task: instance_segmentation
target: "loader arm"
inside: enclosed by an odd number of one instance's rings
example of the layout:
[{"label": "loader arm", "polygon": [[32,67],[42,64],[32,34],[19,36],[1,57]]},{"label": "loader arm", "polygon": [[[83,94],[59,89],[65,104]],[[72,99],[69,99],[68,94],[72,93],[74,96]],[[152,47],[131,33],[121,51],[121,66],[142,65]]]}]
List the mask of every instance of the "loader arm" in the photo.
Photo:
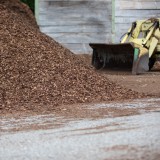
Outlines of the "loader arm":
[{"label": "loader arm", "polygon": [[137,24],[134,22],[133,24],[132,22],[132,27],[130,28],[129,29],[127,33],[125,35],[121,41],[121,43],[125,43],[128,39],[131,35],[132,37],[132,34],[134,30],[135,29]]},{"label": "loader arm", "polygon": [[139,38],[138,36],[135,38],[130,40],[130,42],[133,42],[135,48],[133,65],[132,70],[132,74],[136,74],[142,72],[144,72],[150,70],[153,66],[156,60],[156,54],[154,54],[159,52],[158,48],[160,40],[160,32],[159,19],[158,19],[153,18],[146,21],[138,22],[141,29],[140,31],[139,29],[139,36],[141,32],[143,34],[143,38]]}]

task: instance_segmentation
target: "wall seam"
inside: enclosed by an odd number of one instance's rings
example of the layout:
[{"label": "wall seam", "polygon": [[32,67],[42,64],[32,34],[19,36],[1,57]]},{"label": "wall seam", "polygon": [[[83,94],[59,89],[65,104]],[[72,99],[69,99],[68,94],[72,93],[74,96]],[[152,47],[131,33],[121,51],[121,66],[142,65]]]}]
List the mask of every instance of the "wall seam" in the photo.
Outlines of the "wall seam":
[{"label": "wall seam", "polygon": [[39,23],[39,0],[35,0],[35,15],[37,23],[38,25]]},{"label": "wall seam", "polygon": [[116,42],[115,41],[115,0],[112,0],[112,43]]}]

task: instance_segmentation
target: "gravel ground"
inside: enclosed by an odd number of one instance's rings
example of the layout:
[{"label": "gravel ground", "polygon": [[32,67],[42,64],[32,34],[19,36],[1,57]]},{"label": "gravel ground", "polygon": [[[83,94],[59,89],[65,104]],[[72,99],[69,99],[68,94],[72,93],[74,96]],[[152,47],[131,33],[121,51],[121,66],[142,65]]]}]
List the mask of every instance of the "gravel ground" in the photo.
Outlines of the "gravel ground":
[{"label": "gravel ground", "polygon": [[103,108],[121,108],[122,106],[125,108],[136,108],[139,112],[138,114],[133,112],[132,115],[125,116],[117,115],[116,116],[110,112],[110,115],[104,115],[99,118],[88,117],[84,118],[79,117],[79,119],[67,116],[59,115],[51,115],[25,116],[20,118],[3,116],[1,120],[0,155],[0,159],[7,160],[19,160],[24,159],[26,160],[31,159],[38,160],[42,159],[45,160],[52,159],[59,160],[64,159],[73,160],[77,159],[96,160],[106,159],[107,160],[119,160],[124,159],[135,160],[158,160],[160,156],[160,99],[151,99],[142,101],[138,100],[133,102],[112,104],[97,104],[88,106],[88,110]]}]

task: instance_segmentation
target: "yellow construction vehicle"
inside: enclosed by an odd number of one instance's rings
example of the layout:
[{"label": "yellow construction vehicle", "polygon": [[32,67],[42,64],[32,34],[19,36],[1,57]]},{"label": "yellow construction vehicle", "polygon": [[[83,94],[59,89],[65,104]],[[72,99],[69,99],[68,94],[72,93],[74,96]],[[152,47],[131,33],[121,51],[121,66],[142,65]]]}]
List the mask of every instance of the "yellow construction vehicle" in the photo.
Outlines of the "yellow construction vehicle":
[{"label": "yellow construction vehicle", "polygon": [[160,18],[151,18],[147,20],[139,20],[135,22],[133,22],[131,28],[127,31],[129,32],[125,33],[120,43],[118,44],[101,44],[91,43],[89,44],[93,50],[92,60],[92,64],[96,69],[100,69],[106,67],[128,67],[132,68],[132,74],[137,74],[145,72],[150,70],[153,66],[156,60],[156,59],[160,57]]}]

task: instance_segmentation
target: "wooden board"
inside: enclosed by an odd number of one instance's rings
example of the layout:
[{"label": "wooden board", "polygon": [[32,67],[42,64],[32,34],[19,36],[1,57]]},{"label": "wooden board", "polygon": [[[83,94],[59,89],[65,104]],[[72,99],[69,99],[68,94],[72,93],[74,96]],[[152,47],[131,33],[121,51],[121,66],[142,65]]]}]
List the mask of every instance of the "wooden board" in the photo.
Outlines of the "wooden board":
[{"label": "wooden board", "polygon": [[83,53],[92,52],[88,44],[92,42],[97,43],[106,43],[111,41],[111,31],[112,25],[111,27],[112,13],[112,5],[111,0],[39,0],[39,23],[41,31],[45,33],[50,36],[63,45],[70,49],[76,53]]},{"label": "wooden board", "polygon": [[46,26],[46,25],[42,27],[41,26],[41,31],[45,33],[71,33],[69,34],[74,33],[104,33],[104,32],[106,33],[111,31],[110,28],[111,28],[111,24],[107,25],[99,24],[99,25],[97,24],[93,25],[95,24],[91,25],[90,24],[86,25],[88,24],[84,25],[71,25],[68,27],[69,26],[65,24],[66,25],[57,25],[51,26],[53,25]]},{"label": "wooden board", "polygon": [[122,9],[122,10],[126,9],[135,10],[140,10],[138,9],[143,10],[151,10],[149,9],[155,10],[153,9],[159,10],[160,8],[160,1],[158,0],[131,0],[133,1],[127,0],[118,0],[118,1],[116,0],[117,6],[116,4],[116,9]]},{"label": "wooden board", "polygon": [[64,43],[89,43],[87,44],[92,43],[108,43],[109,41],[108,39],[110,38],[110,34],[104,32],[100,33],[93,33],[95,34],[89,33],[69,33],[65,32],[67,33],[55,33],[47,34],[59,42],[63,44]]}]

